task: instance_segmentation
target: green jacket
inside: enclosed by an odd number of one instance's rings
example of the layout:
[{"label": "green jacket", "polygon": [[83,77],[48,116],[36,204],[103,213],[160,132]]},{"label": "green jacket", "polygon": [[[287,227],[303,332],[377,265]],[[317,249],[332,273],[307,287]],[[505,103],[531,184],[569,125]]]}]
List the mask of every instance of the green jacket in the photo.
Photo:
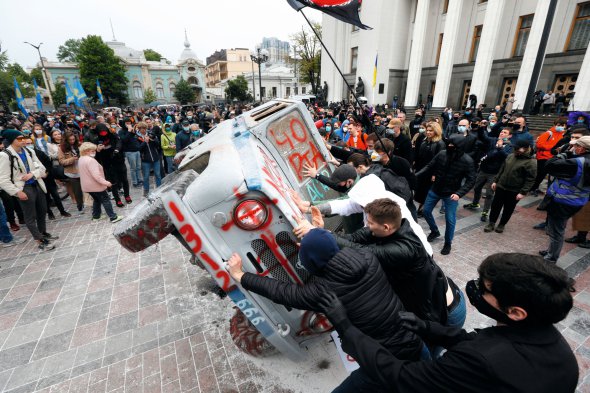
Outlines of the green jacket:
[{"label": "green jacket", "polygon": [[169,146],[174,145],[175,145],[175,141],[176,135],[175,133],[171,131],[167,132],[163,131],[162,133],[161,140],[161,148],[162,146],[164,156],[169,156],[167,157],[174,156],[176,153],[176,147],[172,148]]},{"label": "green jacket", "polygon": [[505,190],[519,193],[525,195],[530,191],[535,182],[537,171],[536,159],[532,158],[531,153],[526,154],[523,156],[517,156],[513,153],[507,157],[494,180],[497,186]]}]

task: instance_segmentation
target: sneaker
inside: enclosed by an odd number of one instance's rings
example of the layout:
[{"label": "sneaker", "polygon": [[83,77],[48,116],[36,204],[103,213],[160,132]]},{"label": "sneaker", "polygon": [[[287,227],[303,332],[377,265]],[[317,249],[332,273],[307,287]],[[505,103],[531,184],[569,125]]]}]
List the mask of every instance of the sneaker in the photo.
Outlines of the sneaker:
[{"label": "sneaker", "polygon": [[130,196],[126,196],[125,199],[125,200],[127,204],[131,204],[133,202]]},{"label": "sneaker", "polygon": [[444,205],[439,209],[439,213],[441,214],[445,214],[445,207]]},{"label": "sneaker", "polygon": [[542,223],[537,224],[533,226],[533,229],[542,230],[546,228],[546,222],[542,222]]},{"label": "sneaker", "polygon": [[143,197],[147,197],[149,193],[149,191],[144,190],[143,193]]},{"label": "sneaker", "polygon": [[124,217],[119,215],[114,218],[110,219],[111,223],[116,223],[122,220],[123,218]]},{"label": "sneaker", "polygon": [[38,249],[41,251],[49,251],[55,249],[55,245],[49,243],[41,242],[38,245]]},{"label": "sneaker", "polygon": [[548,251],[544,250],[538,252],[540,256],[546,257],[544,256],[548,255]]},{"label": "sneaker", "polygon": [[65,218],[68,218],[72,216],[71,214],[66,211],[65,211],[61,213],[61,216]]},{"label": "sneaker", "polygon": [[578,248],[579,247],[587,249],[590,249],[590,241],[585,240],[585,241],[578,244]]},{"label": "sneaker", "polygon": [[20,230],[20,226],[14,222],[10,222],[12,223],[9,223],[10,229],[15,232]]},{"label": "sneaker", "polygon": [[52,235],[46,232],[43,234],[44,239],[49,240],[55,240],[59,239],[59,236],[55,235]]},{"label": "sneaker", "polygon": [[503,233],[504,231],[504,225],[500,224],[495,228],[495,232],[498,233]]},{"label": "sneaker", "polygon": [[2,247],[5,248],[11,247],[16,245],[24,243],[27,240],[24,238],[13,238],[10,242],[4,243],[2,243]]},{"label": "sneaker", "polygon": [[480,205],[477,203],[468,203],[470,204],[466,204],[463,206],[465,209],[472,210],[476,210],[480,208]]},{"label": "sneaker", "polygon": [[54,216],[53,212],[49,211],[48,214],[48,219],[52,221],[56,219],[55,214]]},{"label": "sneaker", "polygon": [[488,213],[487,211],[483,211],[481,215],[480,221],[483,222],[487,222],[488,218]]},{"label": "sneaker", "polygon": [[102,216],[100,216],[97,218],[93,217],[91,221],[93,222],[97,222],[101,220],[102,218]]},{"label": "sneaker", "polygon": [[122,201],[118,200],[120,201],[116,201],[116,206],[122,208],[125,206]]},{"label": "sneaker", "polygon": [[494,231],[495,227],[495,224],[490,222],[484,228],[484,232],[488,233]]},{"label": "sneaker", "polygon": [[79,210],[78,213],[78,215],[84,215],[85,213],[85,211],[83,210]]},{"label": "sneaker", "polygon": [[431,242],[435,239],[439,237],[440,237],[440,232],[436,231],[437,232],[432,232],[428,235],[427,240],[427,241]]},{"label": "sneaker", "polygon": [[447,243],[446,242],[441,250],[441,254],[443,255],[447,255],[450,254],[451,250],[451,244]]}]

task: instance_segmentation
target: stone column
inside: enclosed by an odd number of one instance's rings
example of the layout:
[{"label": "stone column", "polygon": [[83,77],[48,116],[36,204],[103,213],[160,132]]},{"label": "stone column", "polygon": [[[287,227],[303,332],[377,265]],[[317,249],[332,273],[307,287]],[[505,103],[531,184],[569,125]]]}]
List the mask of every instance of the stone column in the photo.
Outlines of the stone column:
[{"label": "stone column", "polygon": [[446,15],[444,33],[437,73],[435,93],[433,99],[433,107],[438,108],[443,108],[447,106],[447,102],[454,62],[455,51],[458,40],[458,34],[461,23],[460,19],[464,1],[462,0],[449,0],[448,11]]},{"label": "stone column", "polygon": [[569,111],[590,111],[590,88],[589,90],[590,82],[590,45],[586,51],[574,91],[575,93],[573,100],[570,100]]},{"label": "stone column", "polygon": [[417,105],[422,67],[425,38],[428,18],[429,6],[429,0],[416,0],[418,1],[414,26],[410,60],[409,62],[408,71],[407,85],[405,97],[405,106],[415,106]]},{"label": "stone column", "polygon": [[506,0],[489,0],[486,6],[486,10],[479,48],[477,54],[471,85],[470,94],[474,94],[478,97],[478,101],[482,103],[485,102],[486,94],[493,63],[495,50],[499,34],[503,25],[501,23]]},{"label": "stone column", "polygon": [[531,29],[529,35],[519,74],[515,91],[515,102],[513,108],[515,110],[522,110],[524,106],[531,81],[536,59],[538,53],[551,0],[538,0]]}]

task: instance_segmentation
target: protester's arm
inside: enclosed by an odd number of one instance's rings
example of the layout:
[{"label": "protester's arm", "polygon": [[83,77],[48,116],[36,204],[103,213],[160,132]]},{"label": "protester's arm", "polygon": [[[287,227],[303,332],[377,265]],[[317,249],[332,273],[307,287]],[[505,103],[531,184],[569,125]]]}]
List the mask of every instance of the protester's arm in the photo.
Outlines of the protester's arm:
[{"label": "protester's arm", "polygon": [[573,159],[569,159],[560,157],[553,157],[547,161],[545,168],[549,175],[554,176],[558,178],[570,178],[576,175],[578,167],[577,160]]},{"label": "protester's arm", "polygon": [[443,151],[440,151],[436,156],[432,158],[428,164],[417,173],[416,172],[416,177],[419,178],[423,176],[426,176],[432,173],[443,153]]},{"label": "protester's arm", "polygon": [[[348,216],[357,213],[363,213],[364,211],[363,207],[357,203],[348,198],[344,199],[341,199],[329,201],[330,210],[331,214],[336,214],[342,216]],[[325,212],[320,209],[323,213]]]},{"label": "protester's arm", "polygon": [[346,193],[347,189],[348,188],[339,186],[337,182],[331,181],[330,178],[319,173],[318,174],[315,178],[316,180],[325,185],[336,191],[342,193]]},{"label": "protester's arm", "polygon": [[241,279],[241,285],[247,290],[258,294],[267,298],[276,303],[303,310],[309,310],[313,311],[317,310],[317,285],[311,283],[304,285],[299,285],[292,283],[283,282],[272,278],[263,277],[250,273],[244,273]]},{"label": "protester's arm", "polygon": [[460,197],[462,197],[468,193],[471,188],[475,185],[476,175],[475,166],[474,168],[473,161],[469,159],[469,163],[468,168],[465,175],[465,180],[462,187],[454,194],[456,194]]},{"label": "protester's arm", "polygon": [[348,159],[353,153],[337,146],[331,145],[330,149],[330,153],[334,156],[334,158],[341,160],[345,163]]}]

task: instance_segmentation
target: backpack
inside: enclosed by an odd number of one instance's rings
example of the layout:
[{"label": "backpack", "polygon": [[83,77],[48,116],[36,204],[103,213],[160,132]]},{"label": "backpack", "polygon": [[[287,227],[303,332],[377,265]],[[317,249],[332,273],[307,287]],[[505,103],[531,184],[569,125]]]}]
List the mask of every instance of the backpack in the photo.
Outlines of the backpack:
[{"label": "backpack", "polygon": [[[12,183],[15,184],[13,177],[14,175],[14,161],[16,160],[16,156],[15,156],[6,149],[2,151],[8,155],[10,162],[10,178]],[[33,161],[33,157],[31,153],[27,148],[23,148],[23,151],[24,149],[26,155],[28,155]]]}]

